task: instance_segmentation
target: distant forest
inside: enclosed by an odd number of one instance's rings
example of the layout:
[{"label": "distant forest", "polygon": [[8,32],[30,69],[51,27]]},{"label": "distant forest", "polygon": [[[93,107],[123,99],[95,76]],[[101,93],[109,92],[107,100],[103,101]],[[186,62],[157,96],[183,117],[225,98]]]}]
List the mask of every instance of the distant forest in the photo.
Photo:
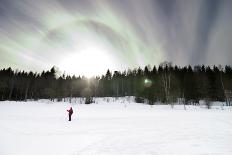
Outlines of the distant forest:
[{"label": "distant forest", "polygon": [[194,66],[183,66],[185,67],[173,66],[170,62],[165,62],[157,66],[141,68],[137,68],[132,70],[129,69],[123,72],[117,71],[112,72],[108,69],[105,75],[99,76],[89,79],[84,77],[64,75],[58,76],[55,67],[51,68],[51,70],[40,73],[20,71],[15,71],[10,68],[0,70],[0,100],[8,100],[25,101],[29,99],[35,100],[40,99],[49,99],[53,100],[56,99],[60,100],[75,97],[84,97],[90,99],[93,97],[112,97],[135,96],[137,102],[143,102],[145,99],[149,104],[153,104],[156,102],[168,103],[175,102],[180,99],[183,99],[186,104],[191,103],[189,102],[197,103],[202,99],[206,99],[210,101],[226,101],[226,90],[232,90],[232,67],[227,65],[226,67],[216,66],[211,67],[202,65]]}]

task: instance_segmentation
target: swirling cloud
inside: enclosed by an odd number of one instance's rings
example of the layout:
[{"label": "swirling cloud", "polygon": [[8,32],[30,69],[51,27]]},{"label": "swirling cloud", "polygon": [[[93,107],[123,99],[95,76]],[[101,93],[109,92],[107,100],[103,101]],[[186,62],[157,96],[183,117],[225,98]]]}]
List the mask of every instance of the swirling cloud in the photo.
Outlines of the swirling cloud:
[{"label": "swirling cloud", "polygon": [[[85,59],[83,54],[85,50],[88,56],[97,54],[110,61],[104,67],[97,58],[90,60],[95,62],[90,65],[101,65],[100,69],[93,74],[102,74],[107,67],[113,70],[121,70],[148,65],[157,65],[161,62],[167,60],[179,65],[198,64],[232,64],[231,58],[232,24],[230,18],[232,14],[232,2],[229,0],[194,0],[190,1],[180,0],[147,0],[143,1],[135,0],[104,0],[100,1],[84,0],[53,0],[49,1],[43,0],[38,1],[24,0],[1,0],[0,3],[0,67],[10,67],[22,69],[40,71],[43,69],[48,69],[55,64],[63,70],[67,70],[68,66],[66,61],[74,61],[81,57]],[[71,72],[76,74],[89,74],[90,69],[86,69],[86,73],[80,63]],[[73,59],[74,56],[78,58]]]}]

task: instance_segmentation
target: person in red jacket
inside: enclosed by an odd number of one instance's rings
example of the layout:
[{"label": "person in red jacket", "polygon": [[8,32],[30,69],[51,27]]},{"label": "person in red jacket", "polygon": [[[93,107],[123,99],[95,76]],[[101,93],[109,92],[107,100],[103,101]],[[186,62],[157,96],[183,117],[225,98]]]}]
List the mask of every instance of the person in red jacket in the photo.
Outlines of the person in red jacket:
[{"label": "person in red jacket", "polygon": [[69,110],[67,110],[68,112],[69,117],[69,121],[71,121],[71,117],[73,113],[73,110],[71,106]]}]

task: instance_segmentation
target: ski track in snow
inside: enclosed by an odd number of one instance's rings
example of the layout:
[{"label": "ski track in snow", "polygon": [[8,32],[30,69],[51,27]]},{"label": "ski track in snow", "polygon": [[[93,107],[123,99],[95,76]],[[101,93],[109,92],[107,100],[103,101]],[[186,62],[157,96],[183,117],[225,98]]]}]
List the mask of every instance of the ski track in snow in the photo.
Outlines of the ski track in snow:
[{"label": "ski track in snow", "polygon": [[[69,155],[126,155],[130,154],[143,155],[211,155],[232,155],[232,150],[231,146],[232,138],[232,108],[216,109],[209,110],[201,107],[191,106],[187,106],[186,112],[181,105],[176,105],[172,110],[170,106],[158,105],[152,106],[141,104],[137,104],[130,101],[119,101],[108,103],[100,100],[97,104],[86,105],[82,104],[56,103],[52,104],[37,102],[0,102],[0,155],[38,155],[44,154]],[[74,110],[73,121],[67,122],[67,110],[71,104]]]}]

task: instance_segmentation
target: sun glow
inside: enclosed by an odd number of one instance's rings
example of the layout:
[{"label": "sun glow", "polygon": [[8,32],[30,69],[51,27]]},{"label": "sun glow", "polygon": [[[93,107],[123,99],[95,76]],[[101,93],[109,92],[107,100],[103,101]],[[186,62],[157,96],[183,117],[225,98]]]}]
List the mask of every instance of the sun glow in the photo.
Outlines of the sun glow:
[{"label": "sun glow", "polygon": [[89,78],[90,77],[105,74],[108,68],[115,68],[113,59],[110,56],[110,55],[106,49],[100,45],[98,45],[95,43],[91,43],[86,46],[81,48],[79,47],[75,47],[72,53],[73,54],[70,54],[66,57],[64,57],[62,62],[60,63],[59,68],[69,74],[82,75],[83,75]]}]

